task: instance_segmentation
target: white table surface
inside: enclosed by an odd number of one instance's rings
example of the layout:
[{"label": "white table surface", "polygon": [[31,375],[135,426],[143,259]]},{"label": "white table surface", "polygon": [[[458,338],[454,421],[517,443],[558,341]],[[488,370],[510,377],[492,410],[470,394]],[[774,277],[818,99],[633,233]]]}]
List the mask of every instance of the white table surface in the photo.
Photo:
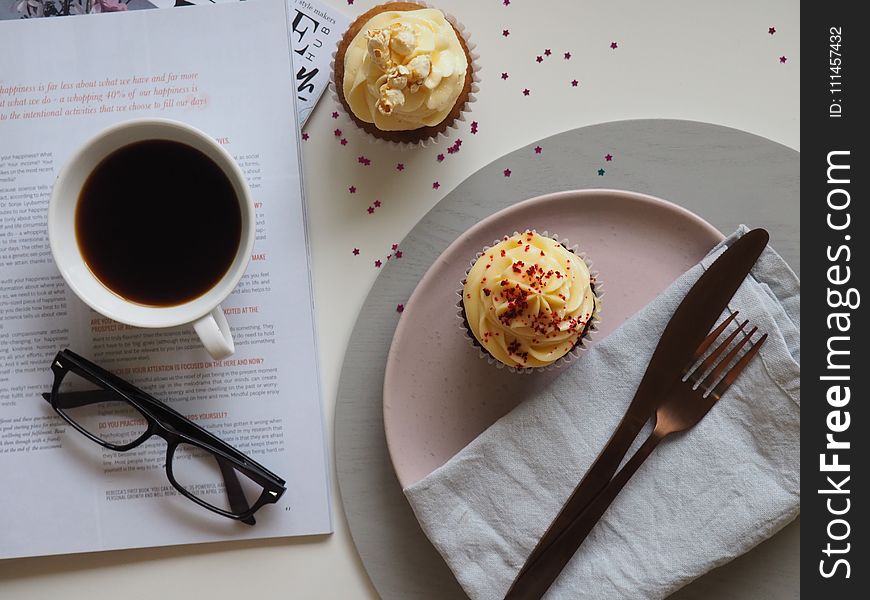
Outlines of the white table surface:
[{"label": "white table surface", "polygon": [[[799,2],[792,0],[701,2],[694,0],[513,0],[505,7],[501,0],[439,0],[438,5],[464,22],[480,54],[481,90],[467,122],[442,145],[404,152],[370,144],[346,117],[332,118],[336,105],[327,92],[305,129],[309,139],[304,141],[325,418],[328,438],[331,444],[335,396],[346,344],[360,307],[378,272],[374,260],[383,260],[423,214],[467,176],[506,152],[557,132],[604,121],[639,118],[672,118],[705,121],[741,129],[799,149]],[[0,599],[63,599],[183,597],[236,600],[259,594],[290,598],[377,599],[356,552],[343,516],[333,475],[334,535],[324,537],[201,545],[1,561],[0,566]],[[370,0],[324,0],[354,17],[377,3]],[[457,137],[463,140],[460,153],[449,156],[445,150]],[[338,127],[349,143],[342,147],[333,131]],[[470,120],[480,123],[477,135],[469,133]],[[372,215],[366,210],[376,199],[382,202]],[[372,160],[369,167],[357,162],[360,155]]]}]

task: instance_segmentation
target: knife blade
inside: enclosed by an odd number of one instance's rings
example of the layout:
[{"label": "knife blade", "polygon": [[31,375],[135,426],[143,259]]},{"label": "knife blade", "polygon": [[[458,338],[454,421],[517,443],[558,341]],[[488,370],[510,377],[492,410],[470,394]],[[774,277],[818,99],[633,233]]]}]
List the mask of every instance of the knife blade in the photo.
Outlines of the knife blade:
[{"label": "knife blade", "polygon": [[[529,556],[504,599],[517,600],[530,598],[518,583],[527,578],[541,556],[564,529],[582,512],[610,481],[638,433],[654,413],[666,390],[677,383],[684,368],[719,317],[756,262],[769,240],[769,233],[763,229],[753,229],[737,240],[719,256],[699,278],[680,303],[665,328],[628,409],[610,439]],[[563,566],[571,559],[564,557]]]}]

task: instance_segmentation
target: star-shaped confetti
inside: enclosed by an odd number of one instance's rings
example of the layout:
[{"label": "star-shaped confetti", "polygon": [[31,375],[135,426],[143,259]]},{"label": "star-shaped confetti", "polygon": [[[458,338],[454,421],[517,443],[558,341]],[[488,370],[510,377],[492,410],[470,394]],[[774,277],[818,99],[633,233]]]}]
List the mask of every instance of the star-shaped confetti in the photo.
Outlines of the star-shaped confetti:
[{"label": "star-shaped confetti", "polygon": [[579,85],[579,81],[575,79],[574,78],[571,82],[572,87],[576,87]]},{"label": "star-shaped confetti", "polygon": [[308,133],[306,132],[307,133],[302,133],[301,137],[303,141],[307,141],[310,137]]},{"label": "star-shaped confetti", "polygon": [[379,208],[382,204],[380,200],[375,200],[373,204],[375,208]]},{"label": "star-shaped confetti", "polygon": [[503,5],[505,6],[509,6],[510,4],[510,0],[503,0]]},{"label": "star-shaped confetti", "polygon": [[360,252],[359,248],[354,248],[352,252],[352,253],[354,256],[358,256],[360,253]]},{"label": "star-shaped confetti", "polygon": [[403,252],[399,250],[396,250],[395,255],[395,256],[397,259],[401,259],[403,256]]},{"label": "star-shaped confetti", "polygon": [[438,181],[434,181],[432,185],[432,188],[436,190],[440,188],[440,184]]},{"label": "star-shaped confetti", "polygon": [[610,47],[612,49],[617,49],[618,47],[618,46],[617,42],[613,41],[615,42],[611,42]]},{"label": "star-shaped confetti", "polygon": [[404,164],[402,163],[397,163],[396,168],[399,171],[403,171],[405,168]]},{"label": "star-shaped confetti", "polygon": [[383,264],[381,260],[379,259],[377,260],[375,260],[374,265],[376,268],[380,268],[382,265]]},{"label": "star-shaped confetti", "polygon": [[545,48],[544,54],[545,56],[549,56],[552,54],[552,50],[548,48],[546,50]]},{"label": "star-shaped confetti", "polygon": [[359,163],[365,166],[369,166],[371,164],[371,160],[366,157],[362,155],[358,157],[358,163]]},{"label": "star-shaped confetti", "polygon": [[530,90],[527,88],[525,88],[522,93],[523,93],[524,96],[529,96],[530,94]]},{"label": "star-shaped confetti", "polygon": [[535,154],[541,154],[542,152],[542,147],[540,146],[536,146],[534,149]]},{"label": "star-shaped confetti", "polygon": [[784,55],[779,57],[779,62],[782,64],[786,63],[787,59],[788,58]]},{"label": "star-shaped confetti", "polygon": [[509,78],[509,74],[506,72],[502,72],[501,77],[502,80],[506,80]]},{"label": "star-shaped confetti", "polygon": [[613,157],[612,154],[609,153],[604,156],[605,160],[609,162],[612,161]]},{"label": "star-shaped confetti", "polygon": [[404,304],[400,304],[402,303],[398,304],[397,303],[396,310],[397,312],[401,313],[403,312],[405,307]]},{"label": "star-shaped confetti", "polygon": [[470,125],[470,132],[473,134],[477,134],[479,125],[477,121],[472,121]]},{"label": "star-shaped confetti", "polygon": [[599,168],[597,172],[599,176],[604,176],[605,172],[606,171],[602,168]]},{"label": "star-shaped confetti", "polygon": [[504,37],[508,37],[510,35],[510,31],[507,29],[503,29],[502,34]]},{"label": "star-shaped confetti", "polygon": [[571,56],[572,56],[570,52],[565,52],[563,55],[565,60],[570,60]]},{"label": "star-shaped confetti", "polygon": [[349,193],[354,194],[356,193],[357,189],[355,186],[351,185],[348,189]]},{"label": "star-shaped confetti", "polygon": [[510,177],[512,172],[510,169],[504,169],[503,173],[504,177]]},{"label": "star-shaped confetti", "polygon": [[441,153],[437,155],[436,159],[438,162],[442,162],[445,158],[445,154]]},{"label": "star-shaped confetti", "polygon": [[774,35],[776,32],[776,28],[774,27],[769,27],[768,32],[770,35]]},{"label": "star-shaped confetti", "polygon": [[395,251],[398,249],[399,245],[400,244],[394,243],[391,247],[392,250]]},{"label": "star-shaped confetti", "polygon": [[347,0],[347,4],[349,5],[353,5],[354,4],[354,0]]},{"label": "star-shaped confetti", "polygon": [[339,113],[337,111],[333,111],[331,116],[332,116],[333,119],[337,119],[339,117]]},{"label": "star-shaped confetti", "polygon": [[372,214],[375,212],[375,208],[373,206],[369,206],[367,209],[368,214]]},{"label": "star-shaped confetti", "polygon": [[349,141],[345,138],[343,138],[340,140],[340,144],[343,146],[346,146],[348,142]]},{"label": "star-shaped confetti", "polygon": [[536,62],[538,63],[542,63],[544,59],[543,58],[542,56],[538,55],[536,58]]},{"label": "star-shaped confetti", "polygon": [[342,131],[338,128],[334,130],[334,136],[337,137],[341,137],[342,135]]}]

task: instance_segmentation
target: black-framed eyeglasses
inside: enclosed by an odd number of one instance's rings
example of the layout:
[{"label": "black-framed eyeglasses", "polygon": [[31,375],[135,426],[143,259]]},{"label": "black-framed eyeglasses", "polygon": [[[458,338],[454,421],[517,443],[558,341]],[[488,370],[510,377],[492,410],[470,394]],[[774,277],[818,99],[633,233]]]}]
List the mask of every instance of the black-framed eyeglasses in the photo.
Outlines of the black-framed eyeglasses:
[{"label": "black-framed eyeglasses", "polygon": [[51,392],[42,395],[58,414],[77,430],[103,447],[120,452],[126,452],[139,446],[155,434],[167,442],[165,469],[169,480],[176,490],[198,504],[216,513],[251,525],[255,524],[254,513],[264,505],[277,502],[286,489],[285,481],[258,463],[152,396],[68,349],[64,349],[55,356],[51,366],[54,376]]}]

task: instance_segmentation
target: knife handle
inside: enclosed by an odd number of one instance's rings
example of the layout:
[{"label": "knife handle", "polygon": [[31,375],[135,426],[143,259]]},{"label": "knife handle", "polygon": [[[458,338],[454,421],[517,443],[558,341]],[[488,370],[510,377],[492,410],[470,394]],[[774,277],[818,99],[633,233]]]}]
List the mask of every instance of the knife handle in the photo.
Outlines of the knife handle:
[{"label": "knife handle", "polygon": [[581,481],[574,490],[527,559],[514,581],[512,588],[505,597],[505,600],[517,600],[523,596],[513,595],[514,587],[536,563],[563,531],[575,521],[608,484],[640,431],[653,414],[647,414],[642,416],[630,411],[625,415],[609,440]]},{"label": "knife handle", "polygon": [[625,485],[657,446],[664,436],[654,431],[626,464],[594,499],[589,504],[581,514],[560,531],[548,548],[542,552],[541,557],[529,570],[515,580],[506,598],[512,600],[540,600],[560,574]]}]

